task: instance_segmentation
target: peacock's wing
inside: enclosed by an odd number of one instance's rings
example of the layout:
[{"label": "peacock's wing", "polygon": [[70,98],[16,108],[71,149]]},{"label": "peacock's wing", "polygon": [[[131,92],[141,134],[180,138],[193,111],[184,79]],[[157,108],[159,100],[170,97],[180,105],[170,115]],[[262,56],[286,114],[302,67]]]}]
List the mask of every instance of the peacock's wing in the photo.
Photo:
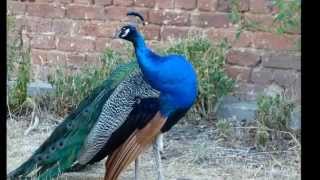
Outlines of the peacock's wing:
[{"label": "peacock's wing", "polygon": [[[104,105],[97,121],[87,137],[78,158],[78,164],[84,164],[99,161],[111,152],[125,140],[131,133],[131,128],[136,128],[138,124],[132,120],[135,119],[139,122],[149,119],[147,117],[153,114],[152,107],[148,113],[139,113],[135,112],[142,106],[137,105],[137,102],[144,102],[140,105],[150,106],[150,102],[147,104],[145,99],[158,99],[159,95],[159,92],[152,88],[149,84],[145,82],[139,69],[137,69],[136,72],[132,73],[118,85],[107,101]],[[159,103],[154,100],[151,102],[154,104]],[[129,128],[126,126],[131,123],[133,123]],[[117,132],[122,132],[117,134]]]},{"label": "peacock's wing", "polygon": [[65,119],[33,154],[30,158],[19,167],[8,175],[11,178],[16,178],[20,176],[26,176],[32,173],[38,175],[38,179],[51,178],[56,176],[71,167],[77,159],[80,150],[85,139],[86,139],[92,128],[96,123],[103,107],[105,103],[112,94],[118,85],[131,73],[138,67],[135,61],[127,64],[121,65],[113,71],[109,77],[99,87],[95,88],[91,94],[81,102],[77,108],[69,115]]}]

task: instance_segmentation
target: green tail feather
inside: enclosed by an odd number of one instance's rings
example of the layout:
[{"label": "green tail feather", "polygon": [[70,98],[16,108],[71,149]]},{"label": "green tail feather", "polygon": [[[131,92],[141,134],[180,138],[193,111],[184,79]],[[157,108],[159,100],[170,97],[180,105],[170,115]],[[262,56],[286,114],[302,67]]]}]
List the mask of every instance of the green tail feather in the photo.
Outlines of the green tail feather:
[{"label": "green tail feather", "polygon": [[71,113],[66,118],[53,132],[50,136],[34,153],[30,158],[19,167],[8,175],[10,178],[24,177],[29,176],[29,173],[36,174],[38,179],[48,179],[55,177],[71,168],[76,160],[83,143],[98,118],[104,104],[114,90],[123,79],[135,69],[137,68],[137,63],[134,61],[130,63],[118,66],[111,74],[108,79],[104,81],[101,85],[94,89],[92,93],[79,104],[78,108]]}]

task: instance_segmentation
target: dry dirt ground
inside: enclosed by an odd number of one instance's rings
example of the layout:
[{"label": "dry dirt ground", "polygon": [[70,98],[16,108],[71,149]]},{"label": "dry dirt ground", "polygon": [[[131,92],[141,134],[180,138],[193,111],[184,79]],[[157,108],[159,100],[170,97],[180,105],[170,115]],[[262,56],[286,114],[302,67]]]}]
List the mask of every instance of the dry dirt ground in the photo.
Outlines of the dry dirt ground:
[{"label": "dry dirt ground", "polygon": [[[250,150],[250,146],[243,145],[246,143],[232,141],[233,147],[217,138],[217,132],[214,126],[209,124],[192,124],[182,121],[164,136],[163,169],[165,180],[251,180],[255,179],[260,180],[267,180],[271,179],[278,180],[284,179],[289,180],[296,180],[300,179],[300,152],[295,149],[290,149],[283,151],[265,152]],[[38,126],[26,136],[24,133],[29,126],[29,120],[20,120],[7,119],[7,173],[15,168],[28,158],[32,153],[50,134],[57,123],[51,115],[45,118],[41,118]],[[81,172],[65,174],[58,179],[102,179],[104,172],[104,161],[89,167]],[[140,164],[140,180],[149,180],[156,179],[156,174],[151,148],[141,157]],[[121,174],[121,180],[134,179],[133,162],[128,169]],[[236,134],[233,139],[238,139]]]}]

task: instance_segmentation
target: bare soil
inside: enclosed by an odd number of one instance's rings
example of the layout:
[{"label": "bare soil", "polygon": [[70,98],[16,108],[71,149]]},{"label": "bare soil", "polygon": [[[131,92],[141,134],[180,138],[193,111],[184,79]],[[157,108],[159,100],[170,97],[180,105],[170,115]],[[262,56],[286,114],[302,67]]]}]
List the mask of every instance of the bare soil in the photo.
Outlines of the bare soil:
[{"label": "bare soil", "polygon": [[[267,151],[263,152],[252,149],[252,145],[248,139],[241,139],[242,136],[236,133],[231,137],[226,140],[219,138],[216,128],[212,124],[204,123],[190,124],[183,120],[164,136],[164,150],[162,156],[162,162],[165,179],[172,180],[243,180],[251,180],[255,179],[260,180],[297,180],[301,178],[300,167],[300,150],[296,148],[280,151]],[[29,125],[29,117],[10,119],[7,120],[7,172],[11,171],[25,161],[50,134],[58,123],[52,115],[47,115],[44,117],[40,118],[40,123],[36,128],[26,135],[24,134]],[[104,173],[104,160],[91,166],[80,172],[63,174],[59,179],[103,179]],[[141,158],[140,163],[140,180],[146,180],[157,179],[152,153],[150,148]],[[120,180],[134,179],[134,163],[132,163],[128,169],[122,173]]]}]

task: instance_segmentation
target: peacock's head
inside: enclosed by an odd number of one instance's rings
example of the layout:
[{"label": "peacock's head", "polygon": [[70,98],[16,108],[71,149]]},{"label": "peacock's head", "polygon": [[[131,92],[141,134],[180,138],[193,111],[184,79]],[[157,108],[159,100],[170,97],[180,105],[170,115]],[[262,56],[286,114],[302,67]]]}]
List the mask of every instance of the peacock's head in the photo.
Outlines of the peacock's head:
[{"label": "peacock's head", "polygon": [[137,30],[135,26],[131,25],[126,25],[122,27],[121,28],[119,32],[118,31],[117,37],[120,38],[130,41],[133,41],[134,37],[137,32]]},{"label": "peacock's head", "polygon": [[127,13],[128,18],[129,17],[133,17],[135,18],[130,20],[129,24],[122,26],[118,33],[117,34],[117,38],[119,38],[124,39],[129,41],[133,41],[135,37],[136,34],[137,36],[138,28],[138,22],[136,17],[138,17],[140,21],[141,21],[144,26],[145,24],[145,22],[143,17],[140,13],[131,11]]}]

